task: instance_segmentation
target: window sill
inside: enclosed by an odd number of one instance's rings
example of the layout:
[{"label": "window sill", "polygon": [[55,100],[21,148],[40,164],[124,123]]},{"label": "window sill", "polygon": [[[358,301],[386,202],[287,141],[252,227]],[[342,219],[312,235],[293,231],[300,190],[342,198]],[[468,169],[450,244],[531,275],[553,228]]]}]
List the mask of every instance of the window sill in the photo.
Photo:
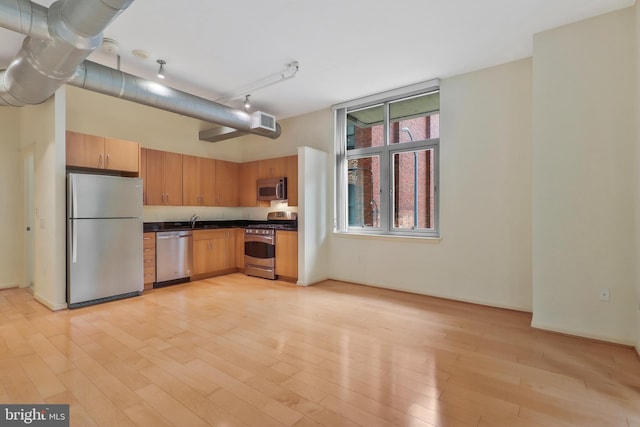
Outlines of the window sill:
[{"label": "window sill", "polygon": [[350,232],[340,232],[334,231],[332,235],[341,238],[350,238],[378,240],[399,241],[405,240],[406,241],[429,243],[439,243],[443,239],[440,237],[418,236],[387,234],[364,233]]}]

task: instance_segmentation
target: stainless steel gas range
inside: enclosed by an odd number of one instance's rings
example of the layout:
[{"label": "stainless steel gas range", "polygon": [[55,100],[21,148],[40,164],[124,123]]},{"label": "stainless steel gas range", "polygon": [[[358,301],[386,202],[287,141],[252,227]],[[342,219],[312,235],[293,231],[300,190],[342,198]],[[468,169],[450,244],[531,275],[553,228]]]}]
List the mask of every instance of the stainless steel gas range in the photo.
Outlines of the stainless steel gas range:
[{"label": "stainless steel gas range", "polygon": [[249,275],[273,280],[276,279],[276,230],[280,229],[287,230],[297,229],[297,213],[280,211],[276,212],[270,212],[267,217],[267,221],[248,225],[245,230],[245,236],[244,240],[245,250],[245,274]]}]

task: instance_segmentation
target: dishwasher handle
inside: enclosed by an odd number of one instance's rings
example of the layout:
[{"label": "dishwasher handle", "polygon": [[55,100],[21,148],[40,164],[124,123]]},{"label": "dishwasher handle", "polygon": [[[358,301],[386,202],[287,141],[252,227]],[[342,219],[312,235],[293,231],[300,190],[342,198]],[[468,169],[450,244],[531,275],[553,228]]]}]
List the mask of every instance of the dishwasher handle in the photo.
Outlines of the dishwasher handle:
[{"label": "dishwasher handle", "polygon": [[159,232],[155,237],[159,240],[178,239],[184,238],[188,238],[192,237],[192,233],[190,232]]}]

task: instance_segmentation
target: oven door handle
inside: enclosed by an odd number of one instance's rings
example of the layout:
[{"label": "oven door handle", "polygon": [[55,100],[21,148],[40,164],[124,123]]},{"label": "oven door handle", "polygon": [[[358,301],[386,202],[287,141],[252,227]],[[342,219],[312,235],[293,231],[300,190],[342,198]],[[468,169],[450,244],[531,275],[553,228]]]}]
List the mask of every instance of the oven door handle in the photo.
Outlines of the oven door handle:
[{"label": "oven door handle", "polygon": [[251,242],[264,243],[272,245],[275,244],[275,236],[271,236],[259,235],[261,236],[253,235],[245,235],[244,243]]}]

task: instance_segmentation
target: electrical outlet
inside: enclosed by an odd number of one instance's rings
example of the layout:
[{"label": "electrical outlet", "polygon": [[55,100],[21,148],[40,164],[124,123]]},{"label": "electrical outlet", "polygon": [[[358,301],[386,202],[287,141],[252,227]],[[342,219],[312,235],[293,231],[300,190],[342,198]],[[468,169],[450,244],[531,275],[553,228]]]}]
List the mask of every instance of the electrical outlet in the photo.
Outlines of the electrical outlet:
[{"label": "electrical outlet", "polygon": [[610,292],[609,288],[601,288],[599,294],[599,299],[602,301],[607,301],[607,303],[610,299]]}]

